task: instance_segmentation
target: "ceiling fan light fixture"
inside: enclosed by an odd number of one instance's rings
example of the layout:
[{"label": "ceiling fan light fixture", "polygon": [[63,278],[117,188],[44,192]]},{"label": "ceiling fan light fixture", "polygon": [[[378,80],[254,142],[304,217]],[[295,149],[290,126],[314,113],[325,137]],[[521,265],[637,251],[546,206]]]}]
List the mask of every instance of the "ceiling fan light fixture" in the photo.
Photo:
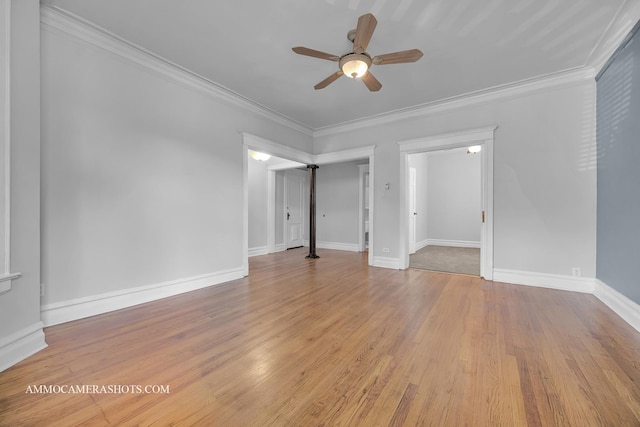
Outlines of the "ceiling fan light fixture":
[{"label": "ceiling fan light fixture", "polygon": [[342,71],[345,75],[351,78],[359,78],[366,73],[371,65],[371,58],[365,54],[351,53],[342,57],[339,64]]}]

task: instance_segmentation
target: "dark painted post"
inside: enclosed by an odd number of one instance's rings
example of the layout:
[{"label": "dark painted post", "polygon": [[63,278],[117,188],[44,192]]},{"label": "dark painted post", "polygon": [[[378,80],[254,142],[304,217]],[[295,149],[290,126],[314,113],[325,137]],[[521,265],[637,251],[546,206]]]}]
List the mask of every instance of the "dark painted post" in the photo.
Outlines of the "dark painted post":
[{"label": "dark painted post", "polygon": [[309,171],[310,181],[310,232],[309,255],[305,258],[320,258],[316,253],[316,196],[315,192],[316,182],[316,171],[319,167],[316,165],[306,165]]}]

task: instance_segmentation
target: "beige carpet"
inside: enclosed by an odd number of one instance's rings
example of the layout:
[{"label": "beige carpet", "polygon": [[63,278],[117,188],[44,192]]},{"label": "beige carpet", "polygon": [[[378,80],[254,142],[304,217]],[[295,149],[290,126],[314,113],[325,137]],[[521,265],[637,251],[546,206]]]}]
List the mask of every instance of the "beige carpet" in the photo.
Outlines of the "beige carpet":
[{"label": "beige carpet", "polygon": [[438,271],[479,276],[480,274],[480,248],[466,248],[442,246],[426,246],[410,256],[410,268]]}]

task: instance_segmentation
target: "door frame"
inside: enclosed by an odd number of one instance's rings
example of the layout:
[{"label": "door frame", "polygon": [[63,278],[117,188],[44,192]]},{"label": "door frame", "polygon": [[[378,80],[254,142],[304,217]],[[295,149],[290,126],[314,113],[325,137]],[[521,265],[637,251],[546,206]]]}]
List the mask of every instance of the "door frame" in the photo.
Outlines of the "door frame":
[{"label": "door frame", "polygon": [[476,145],[482,145],[481,158],[481,209],[484,214],[484,221],[481,227],[481,246],[480,275],[487,280],[493,280],[493,149],[496,125],[450,133],[402,141],[398,142],[400,153],[400,228],[399,238],[400,258],[400,269],[407,269],[409,265],[409,226],[408,222],[409,214],[409,155],[419,153]]},{"label": "door frame", "polygon": [[[367,248],[367,243],[365,240],[365,228],[364,211],[365,195],[364,193],[365,175],[370,174],[368,164],[358,165],[359,171],[359,199],[358,222],[358,243],[359,251],[364,252]],[[367,205],[367,221],[369,221],[369,214],[371,209],[368,202]],[[366,194],[368,198],[371,194]],[[367,188],[369,191],[370,185]]]}]

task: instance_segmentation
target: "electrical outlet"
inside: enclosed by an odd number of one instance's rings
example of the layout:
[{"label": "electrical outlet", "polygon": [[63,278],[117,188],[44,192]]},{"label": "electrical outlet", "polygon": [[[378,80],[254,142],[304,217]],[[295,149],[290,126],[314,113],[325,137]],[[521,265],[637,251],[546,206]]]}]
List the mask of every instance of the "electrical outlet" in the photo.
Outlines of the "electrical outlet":
[{"label": "electrical outlet", "polygon": [[40,286],[40,295],[41,297],[45,296],[45,287],[44,283],[41,283]]},{"label": "electrical outlet", "polygon": [[388,248],[383,248],[383,253],[389,253],[390,251],[390,249]]},{"label": "electrical outlet", "polygon": [[572,276],[577,277],[581,277],[581,269],[577,267],[573,267],[572,270]]}]

